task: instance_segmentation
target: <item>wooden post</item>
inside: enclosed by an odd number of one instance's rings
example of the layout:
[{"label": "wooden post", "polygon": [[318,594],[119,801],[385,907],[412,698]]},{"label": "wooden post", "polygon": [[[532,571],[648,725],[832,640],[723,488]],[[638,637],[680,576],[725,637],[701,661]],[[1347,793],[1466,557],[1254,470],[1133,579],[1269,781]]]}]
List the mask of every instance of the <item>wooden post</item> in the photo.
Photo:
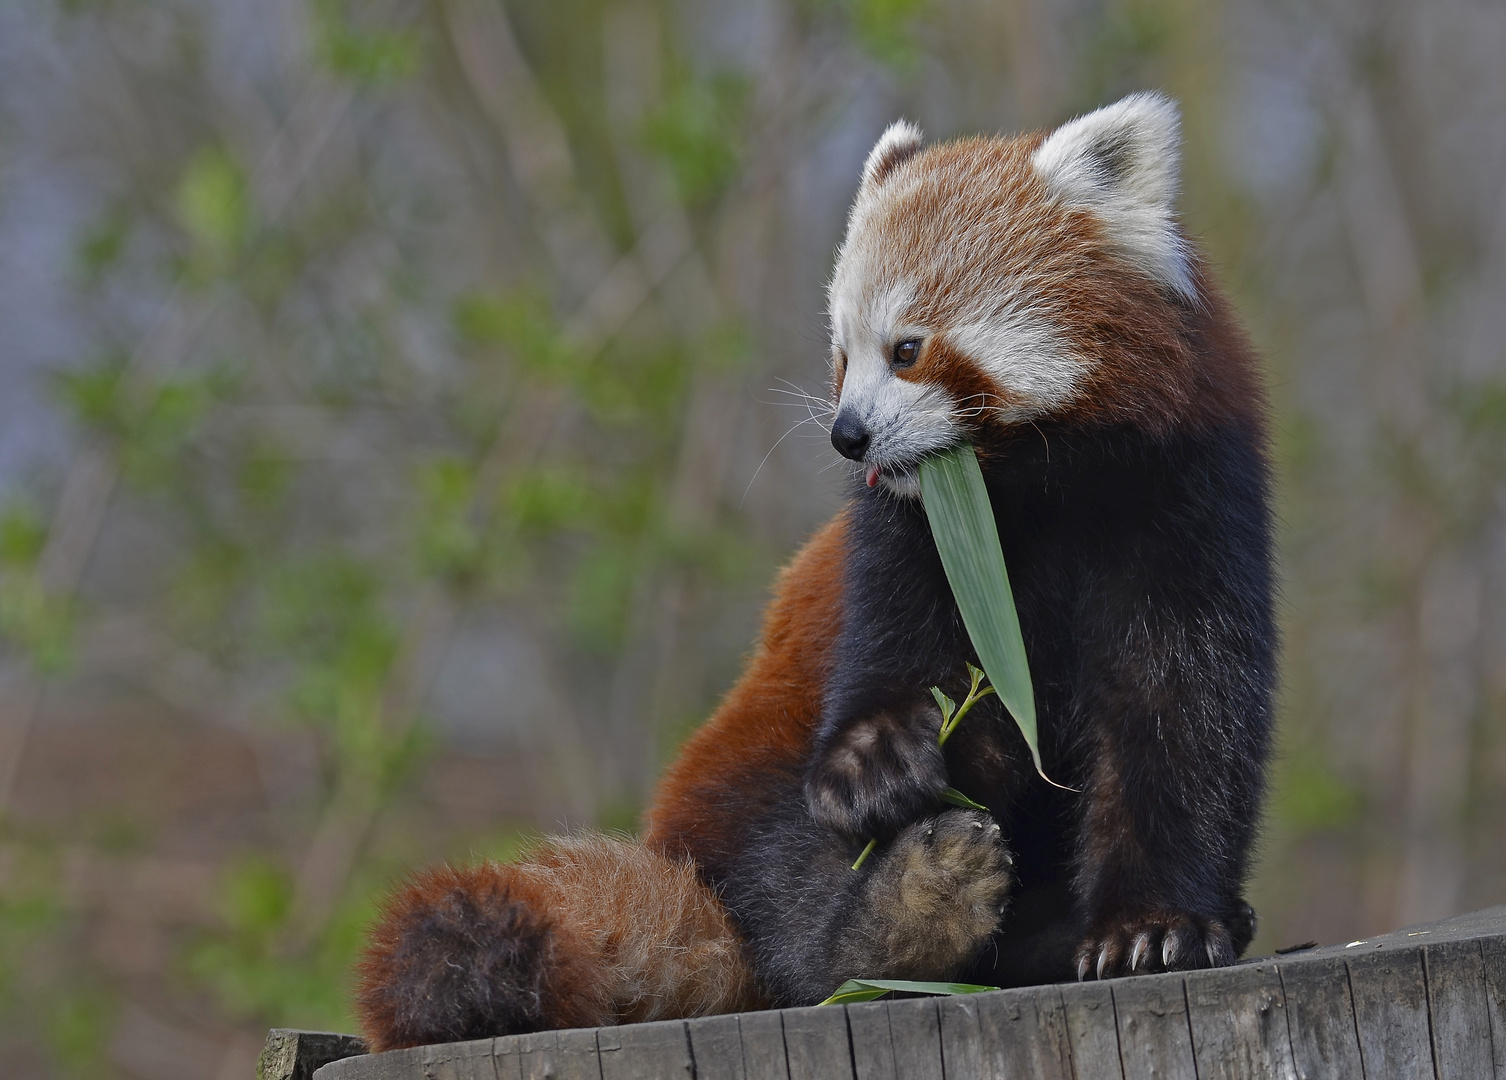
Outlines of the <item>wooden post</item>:
[{"label": "wooden post", "polygon": [[1506,1080],[1506,906],[1404,931],[1224,968],[939,998],[907,999],[516,1036],[362,1056],[359,1040],[337,1035],[273,1031],[259,1074],[260,1080],[615,1080],[970,1080],[1134,1080],[1141,1077],[1186,1077],[1190,1080],[1374,1080],[1417,1077]]}]

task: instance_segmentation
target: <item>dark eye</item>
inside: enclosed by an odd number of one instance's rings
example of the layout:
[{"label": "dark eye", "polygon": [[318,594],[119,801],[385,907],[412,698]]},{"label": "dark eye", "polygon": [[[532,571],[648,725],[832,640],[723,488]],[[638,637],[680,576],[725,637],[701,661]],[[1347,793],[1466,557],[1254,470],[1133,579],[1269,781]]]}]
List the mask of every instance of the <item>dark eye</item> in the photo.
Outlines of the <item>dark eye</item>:
[{"label": "dark eye", "polygon": [[845,374],[847,367],[847,359],[845,351],[837,350],[835,359],[838,369],[841,373]]},{"label": "dark eye", "polygon": [[917,339],[907,339],[895,345],[892,356],[892,365],[898,369],[909,368],[918,360],[921,349],[921,341]]}]

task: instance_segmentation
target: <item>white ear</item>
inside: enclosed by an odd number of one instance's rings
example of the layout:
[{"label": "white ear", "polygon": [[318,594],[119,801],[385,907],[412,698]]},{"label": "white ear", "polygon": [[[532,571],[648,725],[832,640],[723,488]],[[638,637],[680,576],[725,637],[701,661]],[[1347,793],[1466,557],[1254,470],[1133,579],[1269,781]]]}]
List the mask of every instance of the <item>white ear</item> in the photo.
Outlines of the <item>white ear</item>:
[{"label": "white ear", "polygon": [[866,160],[862,176],[861,187],[866,189],[881,182],[892,170],[922,148],[922,132],[918,127],[904,120],[898,120],[891,124],[880,137]]},{"label": "white ear", "polygon": [[1180,160],[1179,114],[1175,102],[1157,92],[1142,92],[1131,95],[1114,104],[1068,122],[1045,139],[1032,156],[1032,164],[1049,189],[1062,200],[1091,209],[1102,220],[1112,245],[1148,274],[1189,299],[1195,295],[1185,245],[1173,219]]}]

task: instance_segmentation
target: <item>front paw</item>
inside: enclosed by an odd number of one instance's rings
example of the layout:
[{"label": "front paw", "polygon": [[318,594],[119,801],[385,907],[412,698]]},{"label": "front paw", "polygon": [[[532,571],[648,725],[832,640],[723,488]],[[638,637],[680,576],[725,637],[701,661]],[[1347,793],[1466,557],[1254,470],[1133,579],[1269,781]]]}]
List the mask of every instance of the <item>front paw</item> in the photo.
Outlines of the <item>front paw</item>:
[{"label": "front paw", "polygon": [[934,705],[917,703],[913,708],[882,711],[850,723],[819,750],[806,780],[806,798],[815,821],[851,839],[866,839],[886,836],[934,807],[947,783],[945,760],[937,739],[942,718]]},{"label": "front paw", "polygon": [[862,905],[853,938],[839,951],[838,964],[844,977],[923,979],[954,979],[999,927],[1013,883],[1013,859],[995,822],[986,813],[962,809],[948,811],[905,828],[869,865],[862,888]]},{"label": "front paw", "polygon": [[1147,914],[1123,916],[1102,921],[1079,947],[1074,957],[1078,980],[1225,966],[1235,961],[1236,953],[1229,930],[1220,921],[1185,912],[1161,911]]}]

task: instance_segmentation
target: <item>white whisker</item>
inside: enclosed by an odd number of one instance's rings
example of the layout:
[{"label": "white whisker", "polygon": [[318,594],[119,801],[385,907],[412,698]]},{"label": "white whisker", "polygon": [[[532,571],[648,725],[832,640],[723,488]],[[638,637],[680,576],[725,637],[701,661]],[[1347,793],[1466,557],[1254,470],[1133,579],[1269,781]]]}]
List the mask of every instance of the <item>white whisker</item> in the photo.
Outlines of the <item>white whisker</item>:
[{"label": "white whisker", "polygon": [[749,481],[739,501],[738,508],[741,509],[754,482],[764,466],[777,448],[790,434],[808,423],[819,423],[816,417],[808,417],[797,421],[780,436],[771,447],[762,460]]}]

